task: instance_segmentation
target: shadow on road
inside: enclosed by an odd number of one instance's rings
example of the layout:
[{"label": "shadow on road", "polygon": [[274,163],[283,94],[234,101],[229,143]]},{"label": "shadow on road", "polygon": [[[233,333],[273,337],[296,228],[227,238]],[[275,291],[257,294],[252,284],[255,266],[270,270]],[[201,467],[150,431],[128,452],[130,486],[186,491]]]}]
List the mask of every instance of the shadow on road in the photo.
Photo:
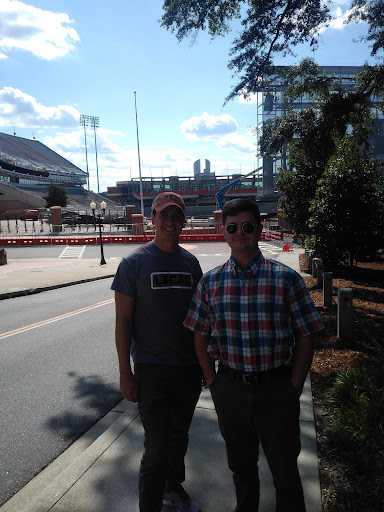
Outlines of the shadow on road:
[{"label": "shadow on road", "polygon": [[72,440],[78,437],[122,400],[122,395],[116,386],[105,382],[98,375],[85,376],[79,375],[74,372],[68,372],[67,376],[74,379],[72,392],[73,396],[73,402],[78,406],[80,401],[84,412],[82,414],[72,412],[71,410],[65,410],[58,415],[52,417],[46,422],[46,426],[64,439],[68,439]]}]

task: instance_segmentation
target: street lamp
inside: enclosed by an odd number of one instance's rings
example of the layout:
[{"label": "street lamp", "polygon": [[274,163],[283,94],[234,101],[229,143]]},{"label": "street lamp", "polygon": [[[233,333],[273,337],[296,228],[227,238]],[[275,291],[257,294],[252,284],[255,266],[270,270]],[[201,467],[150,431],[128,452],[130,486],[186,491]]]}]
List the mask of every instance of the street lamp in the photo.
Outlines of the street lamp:
[{"label": "street lamp", "polygon": [[[102,239],[101,220],[101,215],[99,212],[96,217],[95,209],[96,211],[96,204],[93,200],[90,204],[90,207],[92,211],[95,222],[97,220],[99,227],[100,242],[101,258],[100,265],[102,265],[106,264],[106,262],[104,258],[103,245]],[[103,200],[100,204],[101,210],[102,208],[103,215],[105,214],[106,204]]]}]

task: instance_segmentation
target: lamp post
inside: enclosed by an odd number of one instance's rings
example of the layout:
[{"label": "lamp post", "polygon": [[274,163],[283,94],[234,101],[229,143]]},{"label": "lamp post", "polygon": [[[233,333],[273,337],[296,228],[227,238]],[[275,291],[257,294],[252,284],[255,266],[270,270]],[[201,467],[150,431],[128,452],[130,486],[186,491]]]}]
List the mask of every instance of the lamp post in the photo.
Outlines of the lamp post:
[{"label": "lamp post", "polygon": [[[99,227],[100,242],[101,258],[100,265],[102,265],[106,264],[106,262],[104,258],[103,245],[102,239],[101,220],[101,215],[99,212],[96,217],[95,209],[96,211],[96,204],[93,200],[90,204],[90,207],[92,211],[95,222],[97,220]],[[103,200],[100,204],[101,210],[102,208],[103,215],[105,214],[106,204]]]}]

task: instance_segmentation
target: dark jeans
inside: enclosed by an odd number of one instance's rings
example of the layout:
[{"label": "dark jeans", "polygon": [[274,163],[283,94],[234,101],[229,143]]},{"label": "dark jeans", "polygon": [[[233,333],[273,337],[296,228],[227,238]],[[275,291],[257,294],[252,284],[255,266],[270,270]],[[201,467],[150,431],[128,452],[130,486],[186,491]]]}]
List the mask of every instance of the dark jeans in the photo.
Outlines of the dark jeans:
[{"label": "dark jeans", "polygon": [[141,462],[139,477],[139,503],[141,512],[160,512],[162,508],[162,500],[165,487],[171,489],[185,480],[185,472],[184,459],[188,444],[188,432],[201,390],[202,374],[199,366],[177,366],[150,364],[135,364],[135,375],[138,385],[138,407],[145,434],[144,441],[144,452]]},{"label": "dark jeans", "polygon": [[289,373],[283,378],[260,384],[246,384],[232,374],[220,368],[210,388],[217,412],[221,432],[226,443],[228,464],[233,474],[237,500],[236,512],[257,512],[259,504],[260,486],[258,470],[259,442],[261,442],[272,475],[276,493],[276,512],[305,512],[305,507],[302,487],[297,465],[297,460],[301,447],[300,440],[299,417],[300,407],[298,393],[291,383]]}]

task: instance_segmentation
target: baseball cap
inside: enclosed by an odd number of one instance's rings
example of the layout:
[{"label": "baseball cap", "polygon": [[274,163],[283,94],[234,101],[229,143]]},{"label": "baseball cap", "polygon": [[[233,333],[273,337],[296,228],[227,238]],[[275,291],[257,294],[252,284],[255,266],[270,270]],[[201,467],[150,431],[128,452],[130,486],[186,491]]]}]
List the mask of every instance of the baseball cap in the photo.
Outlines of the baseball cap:
[{"label": "baseball cap", "polygon": [[185,205],[183,200],[181,196],[175,193],[171,192],[165,192],[159,194],[154,200],[152,204],[151,211],[156,210],[158,213],[169,206],[176,206],[180,208],[185,215]]}]

